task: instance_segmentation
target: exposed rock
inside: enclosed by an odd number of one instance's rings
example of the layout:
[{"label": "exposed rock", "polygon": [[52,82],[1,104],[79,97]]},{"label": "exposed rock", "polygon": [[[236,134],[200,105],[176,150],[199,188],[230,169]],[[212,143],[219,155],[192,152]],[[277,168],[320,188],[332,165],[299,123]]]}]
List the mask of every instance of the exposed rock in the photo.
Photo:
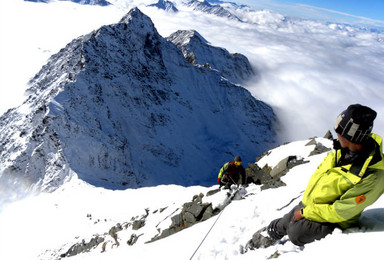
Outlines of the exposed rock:
[{"label": "exposed rock", "polygon": [[148,242],[152,242],[166,237],[198,223],[206,220],[219,213],[221,211],[217,209],[214,210],[211,203],[202,203],[203,193],[198,195],[194,196],[192,202],[188,202],[184,204],[180,213],[175,215],[171,217],[172,223],[168,229],[163,230],[161,234],[157,235]]},{"label": "exposed rock", "polygon": [[116,244],[116,246],[119,246],[120,245],[118,241],[118,237],[117,232],[122,231],[120,230],[124,230],[123,229],[120,223],[118,223],[118,224],[110,229],[108,233],[114,240]]},{"label": "exposed rock", "polygon": [[138,236],[136,234],[132,234],[130,238],[127,242],[128,245],[131,246],[135,244],[138,240],[138,239],[142,234]]},{"label": "exposed rock", "polygon": [[253,234],[252,239],[248,241],[248,242],[246,245],[246,250],[252,250],[260,248],[266,248],[272,245],[272,244],[276,241],[267,235],[266,234],[267,229],[268,228],[264,227],[262,228]]},{"label": "exposed rock", "polygon": [[333,135],[332,135],[331,131],[328,130],[326,134],[325,133],[324,138],[332,140],[333,139]]},{"label": "exposed rock", "polygon": [[308,162],[301,159],[299,159],[295,156],[288,156],[282,160],[273,168],[266,165],[261,169],[257,164],[251,163],[248,164],[249,168],[246,168],[246,173],[247,183],[253,183],[262,185],[261,190],[272,188],[277,188],[281,186],[285,186],[286,185],[280,178],[286,174],[289,170],[296,166]]},{"label": "exposed rock", "polygon": [[280,178],[278,179],[272,179],[261,186],[261,190],[264,190],[272,188],[276,188],[284,186],[286,186],[286,185]]},{"label": "exposed rock", "polygon": [[61,257],[68,257],[76,255],[81,253],[88,252],[92,249],[97,247],[99,244],[103,243],[105,239],[103,237],[96,235],[88,242],[85,242],[84,238],[81,243],[78,243],[70,247],[70,248],[66,253],[61,255]]},{"label": "exposed rock", "polygon": [[325,152],[327,152],[331,150],[331,148],[329,148],[318,142],[317,143],[315,139],[313,139],[307,144],[305,145],[315,145],[315,147],[313,151],[308,155],[311,156],[324,153]]},{"label": "exposed rock", "polygon": [[267,165],[262,168],[260,168],[257,164],[253,163],[248,163],[249,168],[248,166],[245,170],[246,172],[246,183],[264,184],[272,179],[271,175],[270,174],[271,169]]},{"label": "exposed rock", "polygon": [[211,190],[207,192],[206,196],[210,196],[215,194],[219,192],[220,190],[220,188],[212,190]]},{"label": "exposed rock", "polygon": [[133,223],[132,228],[133,230],[137,230],[141,228],[145,225],[145,220],[143,219],[139,219],[141,220],[135,220]]}]

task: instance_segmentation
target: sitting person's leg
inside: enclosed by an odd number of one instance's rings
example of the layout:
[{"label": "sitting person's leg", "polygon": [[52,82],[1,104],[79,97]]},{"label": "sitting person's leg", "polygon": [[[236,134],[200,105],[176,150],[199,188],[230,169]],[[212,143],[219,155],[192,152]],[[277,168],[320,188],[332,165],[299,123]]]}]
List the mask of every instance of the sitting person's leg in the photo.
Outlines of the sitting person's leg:
[{"label": "sitting person's leg", "polygon": [[298,221],[294,221],[292,220],[289,224],[287,232],[288,236],[292,243],[296,245],[301,246],[305,244],[310,243],[316,240],[319,240],[332,233],[337,225],[332,223],[321,223],[308,220],[304,218]]},{"label": "sitting person's leg", "polygon": [[288,234],[288,229],[289,225],[292,220],[293,216],[295,210],[299,209],[303,206],[300,202],[298,205],[294,207],[291,211],[286,214],[281,218],[273,220],[269,225],[267,229],[268,233],[269,236],[274,239],[280,239],[284,236]]}]

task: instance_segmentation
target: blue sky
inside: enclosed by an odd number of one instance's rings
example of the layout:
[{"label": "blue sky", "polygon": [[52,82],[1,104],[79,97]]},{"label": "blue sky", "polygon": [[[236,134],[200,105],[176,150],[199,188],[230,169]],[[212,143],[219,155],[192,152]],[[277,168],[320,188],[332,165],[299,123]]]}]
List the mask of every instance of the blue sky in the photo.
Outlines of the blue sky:
[{"label": "blue sky", "polygon": [[318,18],[323,18],[330,17],[341,21],[343,20],[356,22],[369,23],[384,25],[384,0],[238,0],[237,3],[245,3],[252,6],[274,10],[284,14],[297,15]]}]

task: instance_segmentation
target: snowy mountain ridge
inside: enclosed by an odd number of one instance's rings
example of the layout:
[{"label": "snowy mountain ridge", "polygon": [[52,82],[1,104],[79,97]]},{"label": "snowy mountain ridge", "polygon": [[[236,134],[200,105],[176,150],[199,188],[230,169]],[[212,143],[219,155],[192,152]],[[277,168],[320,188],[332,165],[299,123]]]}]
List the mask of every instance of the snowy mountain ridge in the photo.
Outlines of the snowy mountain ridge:
[{"label": "snowy mountain ridge", "polygon": [[52,57],[36,76],[31,80],[28,99],[18,108],[10,110],[1,117],[0,181],[4,198],[12,187],[29,192],[40,191],[52,191],[64,183],[75,174],[81,179],[93,185],[116,189],[174,183],[184,185],[212,183],[220,164],[232,159],[236,154],[241,154],[244,160],[250,161],[275,142],[273,126],[276,118],[271,108],[264,103],[255,99],[247,90],[230,82],[221,75],[234,80],[246,80],[247,75],[239,71],[242,67],[233,68],[232,74],[218,71],[227,64],[237,64],[236,59],[250,69],[245,56],[231,55],[219,47],[217,52],[213,46],[206,47],[201,43],[194,50],[201,59],[199,48],[210,50],[204,55],[210,55],[216,70],[189,63],[175,45],[158,34],[151,20],[138,9],[134,8],[116,24],[105,26],[87,35],[77,38]]},{"label": "snowy mountain ridge", "polygon": [[241,21],[237,16],[231,13],[231,12],[219,5],[212,5],[206,0],[202,1],[196,0],[191,0],[185,3],[186,6],[193,8],[193,10],[215,15],[220,17],[224,17],[229,19],[232,20]]},{"label": "snowy mountain ridge", "polygon": [[197,65],[205,66],[211,69],[217,70],[223,77],[234,83],[241,84],[245,82],[250,78],[255,75],[255,73],[248,60],[244,55],[238,53],[230,54],[227,50],[210,45],[207,40],[202,37],[199,33],[194,30],[180,30],[167,37],[167,39],[175,44],[183,53],[185,58],[191,63]]},{"label": "snowy mountain ridge", "polygon": [[160,0],[158,2],[154,4],[148,5],[150,7],[157,7],[157,8],[165,10],[169,12],[178,12],[178,10],[174,4],[174,3],[170,1]]},{"label": "snowy mountain ridge", "polygon": [[[111,4],[111,3],[105,0],[57,0],[60,1],[69,1],[80,4],[85,5],[92,5],[107,6]],[[44,3],[48,3],[52,1],[53,0],[25,0],[23,1],[34,2],[40,3],[38,2]]]}]

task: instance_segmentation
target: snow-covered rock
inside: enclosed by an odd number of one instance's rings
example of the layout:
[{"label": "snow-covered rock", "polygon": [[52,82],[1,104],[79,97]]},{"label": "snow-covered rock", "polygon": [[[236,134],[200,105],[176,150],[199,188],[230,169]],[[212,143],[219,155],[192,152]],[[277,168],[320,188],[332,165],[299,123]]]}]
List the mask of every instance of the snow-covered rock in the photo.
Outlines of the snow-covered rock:
[{"label": "snow-covered rock", "polygon": [[178,10],[174,4],[173,2],[164,0],[159,0],[157,3],[149,5],[148,6],[152,7],[156,7],[160,9],[162,9],[167,11],[176,12],[174,13],[178,12]]},{"label": "snow-covered rock", "polygon": [[[20,107],[10,110],[0,118],[0,180],[2,192],[6,194],[15,187],[21,191],[52,191],[61,185],[75,173],[81,179],[93,185],[116,189],[173,183],[184,185],[213,183],[223,163],[232,159],[237,154],[242,156],[244,162],[251,161],[263,151],[274,144],[275,138],[273,127],[275,116],[271,108],[263,102],[257,100],[245,89],[229,82],[221,76],[222,72],[190,64],[175,45],[159,35],[151,20],[135,7],[119,23],[103,27],[87,35],[75,39],[59,52],[51,57],[49,61],[31,81],[27,99]],[[213,55],[209,52],[201,52],[197,49],[196,54]],[[222,63],[231,63],[226,58],[221,57]],[[216,68],[220,69],[222,65],[218,64]]]},{"label": "snow-covered rock", "polygon": [[193,10],[215,15],[220,17],[224,17],[232,20],[241,21],[237,16],[231,13],[231,12],[219,5],[211,5],[208,1],[204,0],[204,1],[195,0],[191,0],[187,2],[186,1],[185,5],[193,9]]},{"label": "snow-covered rock", "polygon": [[226,49],[213,46],[209,44],[207,40],[202,37],[199,33],[194,30],[180,30],[167,37],[167,39],[174,43],[183,53],[185,58],[193,64],[204,66],[217,70],[225,78],[234,83],[242,83],[248,80],[255,74],[247,58],[243,55],[238,53],[230,54]]}]

